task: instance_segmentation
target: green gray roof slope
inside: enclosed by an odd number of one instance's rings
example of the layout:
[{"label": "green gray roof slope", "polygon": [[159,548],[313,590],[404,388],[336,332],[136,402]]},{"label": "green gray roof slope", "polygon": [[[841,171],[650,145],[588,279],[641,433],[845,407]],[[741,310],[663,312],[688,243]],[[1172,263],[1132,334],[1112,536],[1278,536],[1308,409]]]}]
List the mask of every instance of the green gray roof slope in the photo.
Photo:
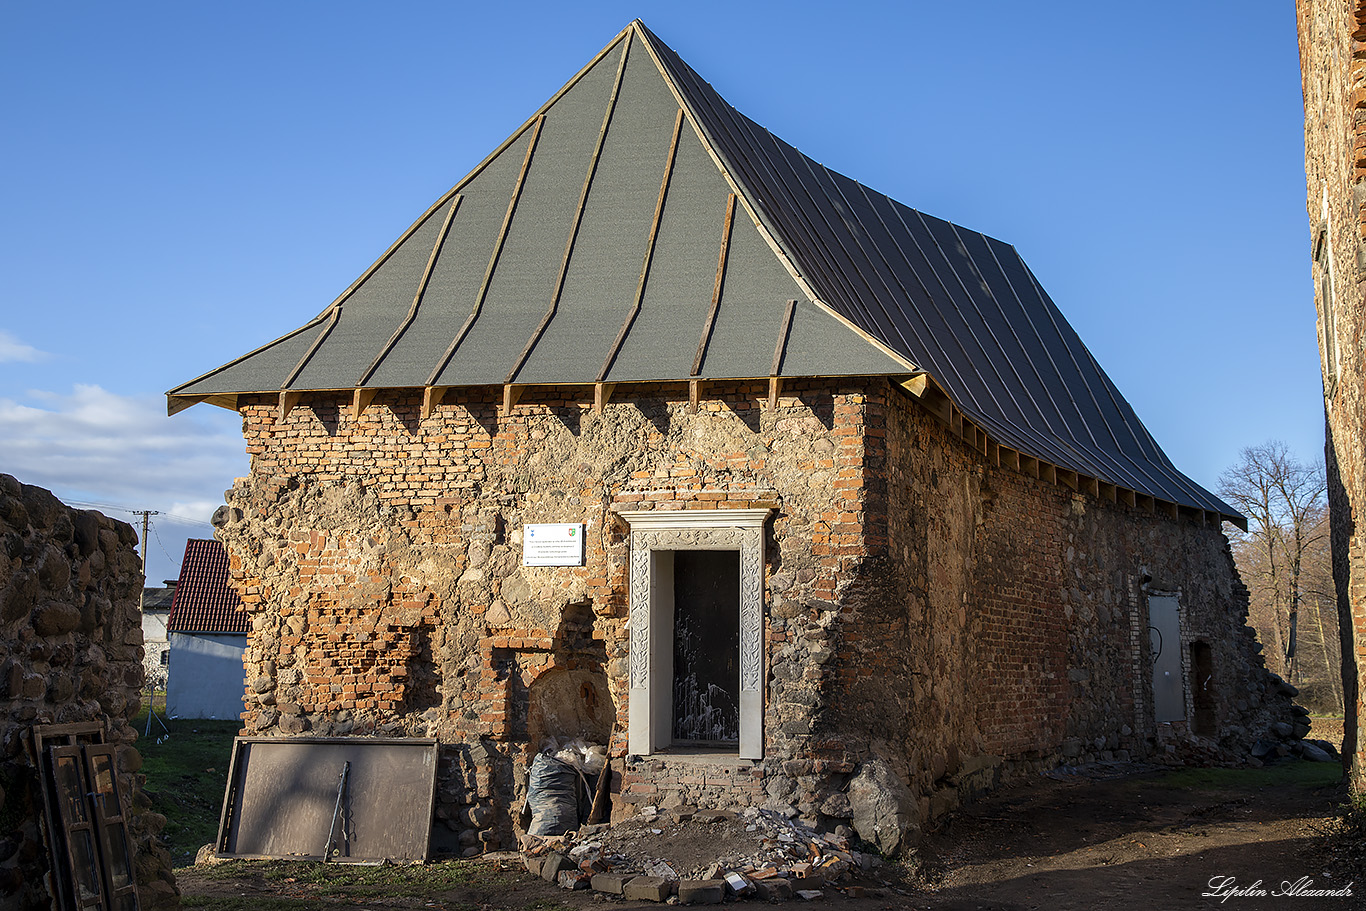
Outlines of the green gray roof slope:
[{"label": "green gray roof slope", "polygon": [[962,412],[1001,445],[1099,481],[1169,502],[1240,519],[1237,512],[1174,467],[1010,245],[918,212],[820,165],[734,110],[664,43],[636,20],[500,147],[429,210],[340,297],[299,330],[169,392],[173,409],[197,400],[227,403],[241,393],[509,384],[576,384],[799,376],[909,376],[926,371]]}]

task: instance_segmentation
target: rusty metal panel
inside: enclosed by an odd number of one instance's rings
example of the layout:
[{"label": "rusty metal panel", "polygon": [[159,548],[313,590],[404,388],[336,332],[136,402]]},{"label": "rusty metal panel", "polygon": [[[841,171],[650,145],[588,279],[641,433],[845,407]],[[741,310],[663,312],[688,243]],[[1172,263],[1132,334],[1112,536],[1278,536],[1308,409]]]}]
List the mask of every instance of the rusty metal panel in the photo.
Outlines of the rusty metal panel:
[{"label": "rusty metal panel", "polygon": [[427,858],[434,798],[438,747],[434,739],[330,738],[240,738],[235,739],[216,848],[219,856],[246,858],[303,858],[355,863],[379,861],[422,862]]}]

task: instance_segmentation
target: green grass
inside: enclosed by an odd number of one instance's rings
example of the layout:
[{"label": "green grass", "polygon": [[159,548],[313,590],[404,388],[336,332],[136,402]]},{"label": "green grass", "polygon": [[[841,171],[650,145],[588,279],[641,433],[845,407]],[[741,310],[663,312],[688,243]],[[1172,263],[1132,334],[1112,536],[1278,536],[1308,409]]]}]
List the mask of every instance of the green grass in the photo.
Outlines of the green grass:
[{"label": "green grass", "polygon": [[[241,726],[235,721],[167,720],[164,728],[154,720],[151,735],[139,739],[137,746],[144,760],[142,772],[147,776],[146,791],[156,811],[168,817],[163,833],[176,866],[191,864],[199,847],[215,841],[222,805],[233,738]],[[140,734],[146,730],[146,711],[133,720]]]},{"label": "green grass", "polygon": [[252,896],[184,896],[181,900],[181,907],[203,909],[207,911],[303,911],[303,909],[315,909],[317,905],[316,901],[309,899],[298,899]]},{"label": "green grass", "polygon": [[[363,905],[368,899],[413,897],[425,898],[462,887],[496,888],[513,884],[516,880],[509,874],[484,864],[465,861],[449,861],[418,865],[354,865],[285,860],[238,860],[200,868],[195,872],[206,879],[230,881],[249,880],[265,886],[274,896],[193,896],[185,898],[184,907],[220,911],[294,911],[330,903]],[[561,911],[567,907],[559,903],[537,900],[526,906],[527,911]],[[474,906],[440,904],[445,911],[474,911]]]},{"label": "green grass", "polygon": [[1155,779],[1146,779],[1145,782],[1180,789],[1218,789],[1255,790],[1268,787],[1296,787],[1315,788],[1338,783],[1342,777],[1342,769],[1338,764],[1303,761],[1293,761],[1251,769],[1209,768],[1184,768],[1167,772]]},{"label": "green grass", "polygon": [[461,861],[448,861],[417,865],[396,865],[326,864],[314,861],[274,860],[236,860],[205,867],[198,871],[205,878],[230,880],[258,874],[271,888],[284,892],[306,892],[311,896],[418,896],[469,885],[498,886],[513,883],[511,876],[487,865]]}]

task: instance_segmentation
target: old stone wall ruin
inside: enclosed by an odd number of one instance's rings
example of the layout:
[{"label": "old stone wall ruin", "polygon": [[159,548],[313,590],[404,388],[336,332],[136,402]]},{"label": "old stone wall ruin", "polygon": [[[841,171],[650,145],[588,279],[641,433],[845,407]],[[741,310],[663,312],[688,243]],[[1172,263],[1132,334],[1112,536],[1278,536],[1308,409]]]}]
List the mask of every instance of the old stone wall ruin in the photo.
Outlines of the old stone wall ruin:
[{"label": "old stone wall ruin", "polygon": [[105,726],[109,742],[118,745],[120,784],[130,803],[129,833],[133,842],[138,890],[144,909],[175,901],[176,894],[169,855],[156,839],[166,820],[154,811],[142,790],[141,759],[133,745],[137,735],[128,720],[139,711],[143,675],[142,634],[138,606],[143,580],[133,528],[96,512],[68,508],[47,491],[0,474],[0,676],[0,907],[22,909],[51,907],[48,851],[39,826],[44,807],[32,747],[32,726],[96,722]]},{"label": "old stone wall ruin", "polygon": [[1326,451],[1334,578],[1338,597],[1346,720],[1342,753],[1356,791],[1366,790],[1366,734],[1361,725],[1363,702],[1362,676],[1366,673],[1366,534],[1360,518],[1366,504],[1366,361],[1362,356],[1366,319],[1366,162],[1366,10],[1357,0],[1296,0],[1305,118],[1305,159],[1311,266],[1314,287],[1327,428]]},{"label": "old stone wall ruin", "polygon": [[[437,812],[445,848],[467,853],[511,842],[531,756],[545,735],[581,735],[611,741],[622,775],[614,785],[614,813],[645,804],[711,806],[769,803],[826,826],[848,821],[890,851],[905,833],[1001,778],[1067,761],[1169,756],[1168,747],[1228,758],[1245,749],[1267,724],[1267,678],[1245,627],[1246,598],[1219,527],[1145,511],[998,465],[885,381],[790,382],[772,409],[763,384],[712,385],[694,414],[686,386],[632,387],[630,401],[610,402],[599,412],[571,392],[527,392],[509,415],[500,416],[493,390],[446,403],[422,419],[420,394],[383,393],[357,418],[343,394],[311,393],[282,419],[276,396],[239,399],[253,472],[235,485],[215,520],[252,621],[244,727],[249,734],[370,734],[436,736],[444,745]],[[631,617],[629,527],[623,512],[771,509],[763,534],[763,759],[663,754],[627,756]],[[1216,737],[1193,739],[1184,726],[1152,723],[1145,587],[1180,593],[1187,625],[1181,648],[1203,640],[1215,650]],[[585,566],[570,569],[521,566],[522,527],[534,522],[585,522]]]}]

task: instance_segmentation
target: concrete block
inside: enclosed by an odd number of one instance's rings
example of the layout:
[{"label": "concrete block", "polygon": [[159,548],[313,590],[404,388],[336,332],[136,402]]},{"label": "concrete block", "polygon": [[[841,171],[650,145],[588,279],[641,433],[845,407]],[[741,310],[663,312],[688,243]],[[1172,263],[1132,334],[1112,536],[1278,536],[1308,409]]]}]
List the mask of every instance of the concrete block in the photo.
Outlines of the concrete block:
[{"label": "concrete block", "polygon": [[633,877],[629,875],[606,873],[597,873],[591,877],[591,886],[593,890],[615,895],[623,895],[625,886]]},{"label": "concrete block", "polygon": [[560,872],[566,870],[575,870],[576,866],[568,857],[555,853],[550,853],[543,858],[540,874],[542,878],[551,883],[557,883]]},{"label": "concrete block", "polygon": [[762,901],[786,901],[791,899],[795,893],[790,881],[784,878],[776,877],[770,879],[754,881],[755,893],[757,898]]},{"label": "concrete block", "polygon": [[623,892],[624,897],[629,900],[640,900],[660,902],[665,902],[672,893],[672,883],[662,877],[646,876],[638,876],[626,883]]},{"label": "concrete block", "polygon": [[724,896],[724,882],[720,880],[683,880],[678,883],[678,898],[680,903],[687,904],[720,904]]}]

